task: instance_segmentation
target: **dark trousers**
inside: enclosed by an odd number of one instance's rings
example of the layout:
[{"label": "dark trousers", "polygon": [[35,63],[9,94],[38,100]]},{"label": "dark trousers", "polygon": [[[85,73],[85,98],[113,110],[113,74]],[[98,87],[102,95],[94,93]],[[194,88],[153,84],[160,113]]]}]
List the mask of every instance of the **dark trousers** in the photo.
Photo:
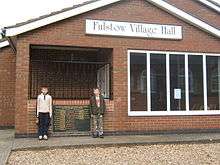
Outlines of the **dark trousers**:
[{"label": "dark trousers", "polygon": [[39,135],[43,136],[44,135],[48,135],[48,131],[50,119],[49,113],[39,113],[39,124],[38,135],[41,136]]}]

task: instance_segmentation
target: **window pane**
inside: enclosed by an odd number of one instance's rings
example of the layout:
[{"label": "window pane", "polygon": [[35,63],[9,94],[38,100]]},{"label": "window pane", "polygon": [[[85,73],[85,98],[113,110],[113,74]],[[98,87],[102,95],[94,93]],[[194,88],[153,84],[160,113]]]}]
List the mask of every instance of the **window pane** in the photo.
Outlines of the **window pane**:
[{"label": "window pane", "polygon": [[185,56],[183,55],[172,55],[171,53],[170,58],[170,101],[171,111],[174,110],[186,110],[185,95]]},{"label": "window pane", "polygon": [[189,85],[189,109],[192,110],[204,110],[204,99],[203,82],[203,57],[200,55],[189,55],[188,59],[188,63]]},{"label": "window pane", "polygon": [[130,56],[130,92],[131,111],[147,111],[147,80],[146,73],[147,75],[146,68],[146,54],[142,53],[131,53]]},{"label": "window pane", "polygon": [[219,104],[220,94],[220,57],[208,56],[206,57],[207,69],[207,98],[208,110],[220,110]]},{"label": "window pane", "polygon": [[162,54],[151,54],[150,57],[150,69],[151,89],[151,111],[166,111],[167,109],[167,101],[166,82],[166,55]]}]

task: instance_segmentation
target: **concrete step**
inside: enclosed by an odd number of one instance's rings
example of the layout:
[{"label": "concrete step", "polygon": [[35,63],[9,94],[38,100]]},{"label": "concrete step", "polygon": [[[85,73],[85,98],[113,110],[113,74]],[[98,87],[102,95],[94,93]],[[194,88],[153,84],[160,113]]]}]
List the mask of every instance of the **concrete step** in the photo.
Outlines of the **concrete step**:
[{"label": "concrete step", "polygon": [[51,136],[54,137],[69,137],[74,136],[72,137],[77,136],[90,136],[90,132],[86,131],[73,131],[69,132],[55,132],[51,133]]}]

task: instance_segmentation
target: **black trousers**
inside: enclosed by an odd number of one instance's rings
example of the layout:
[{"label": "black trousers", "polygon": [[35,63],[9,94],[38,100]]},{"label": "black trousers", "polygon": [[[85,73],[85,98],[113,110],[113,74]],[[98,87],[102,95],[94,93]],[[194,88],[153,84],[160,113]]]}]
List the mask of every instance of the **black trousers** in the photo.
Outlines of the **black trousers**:
[{"label": "black trousers", "polygon": [[38,133],[39,137],[41,134],[41,136],[46,135],[48,135],[48,131],[50,122],[50,118],[49,113],[41,113],[40,111],[39,116],[39,126]]}]

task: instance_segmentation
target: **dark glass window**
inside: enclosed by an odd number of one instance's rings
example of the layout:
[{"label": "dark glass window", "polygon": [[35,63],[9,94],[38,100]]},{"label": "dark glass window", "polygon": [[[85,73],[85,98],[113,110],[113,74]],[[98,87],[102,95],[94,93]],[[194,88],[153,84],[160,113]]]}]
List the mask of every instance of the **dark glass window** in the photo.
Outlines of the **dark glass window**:
[{"label": "dark glass window", "polygon": [[183,55],[172,55],[171,53],[170,58],[170,103],[171,111],[174,110],[186,110],[185,95],[185,56]]},{"label": "dark glass window", "polygon": [[192,110],[204,110],[204,98],[203,81],[203,57],[200,55],[189,55],[188,60],[188,65],[189,83],[189,109]]},{"label": "dark glass window", "polygon": [[151,111],[166,111],[167,109],[167,101],[166,82],[166,55],[164,54],[150,54],[150,68],[151,76],[150,74],[151,86]]},{"label": "dark glass window", "polygon": [[220,110],[220,103],[219,105],[220,97],[220,57],[211,56],[207,56],[206,58],[207,74],[207,100],[208,110]]},{"label": "dark glass window", "polygon": [[131,53],[130,56],[130,95],[131,111],[147,111],[147,84],[146,59],[146,54],[142,53]]}]

